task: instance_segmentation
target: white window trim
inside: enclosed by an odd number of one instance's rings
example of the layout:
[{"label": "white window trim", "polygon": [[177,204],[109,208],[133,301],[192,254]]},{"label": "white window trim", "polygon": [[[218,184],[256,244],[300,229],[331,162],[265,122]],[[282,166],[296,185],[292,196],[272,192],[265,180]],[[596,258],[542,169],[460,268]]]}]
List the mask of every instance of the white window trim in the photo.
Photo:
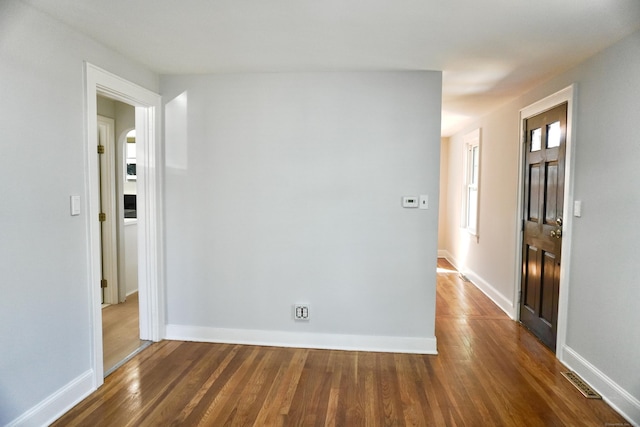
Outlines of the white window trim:
[{"label": "white window trim", "polygon": [[[462,206],[463,210],[461,216],[462,222],[461,226],[470,234],[474,236],[479,236],[480,193],[481,171],[481,129],[479,128],[470,132],[464,136],[464,164],[463,173]],[[475,221],[470,219],[470,212],[469,195],[471,190],[475,190],[476,194],[475,203]],[[473,182],[473,148],[477,148],[478,157],[477,160],[477,174],[476,181]]]}]

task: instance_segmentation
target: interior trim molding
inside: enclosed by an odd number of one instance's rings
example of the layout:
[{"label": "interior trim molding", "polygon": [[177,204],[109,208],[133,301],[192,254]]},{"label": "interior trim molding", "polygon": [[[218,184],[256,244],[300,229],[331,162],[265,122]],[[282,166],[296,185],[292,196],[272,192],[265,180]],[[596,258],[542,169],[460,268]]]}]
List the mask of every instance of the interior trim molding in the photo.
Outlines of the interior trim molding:
[{"label": "interior trim molding", "polygon": [[635,426],[640,426],[640,401],[633,396],[577,352],[573,349],[566,345],[562,347],[561,362],[575,372],[581,377],[602,396],[605,401],[625,418]]},{"label": "interior trim molding", "polygon": [[523,209],[524,158],[525,154],[523,140],[523,122],[528,118],[566,102],[567,106],[567,118],[565,164],[565,176],[563,217],[564,221],[559,284],[559,295],[557,316],[556,351],[556,357],[560,358],[559,353],[566,343],[568,316],[568,299],[570,284],[570,268],[573,220],[572,210],[574,197],[573,192],[574,184],[575,140],[574,125],[577,113],[574,107],[577,94],[577,84],[574,83],[520,110],[519,119],[519,145],[518,170],[517,211],[515,219],[516,231],[515,272],[514,283],[515,319],[520,319],[520,305],[517,300],[522,288],[522,273],[521,275],[523,233],[521,229],[521,221],[524,216]]},{"label": "interior trim molding", "polygon": [[85,98],[84,102],[85,144],[85,219],[87,230],[87,285],[89,289],[92,332],[92,348],[91,365],[94,378],[94,387],[98,387],[104,382],[103,373],[102,323],[101,310],[101,291],[97,285],[101,278],[101,261],[100,226],[96,219],[100,210],[98,173],[97,138],[97,94],[135,106],[135,119],[138,174],[137,178],[138,202],[138,283],[140,307],[140,339],[158,341],[164,336],[165,314],[164,296],[165,292],[164,257],[163,191],[161,99],[159,95],[85,61],[84,70]]},{"label": "interior trim molding", "polygon": [[49,425],[85,398],[94,391],[93,380],[94,375],[92,371],[88,370],[52,394],[8,424],[7,427],[38,426]]},{"label": "interior trim molding", "polygon": [[437,342],[435,337],[407,337],[356,335],[313,333],[307,333],[280,331],[233,329],[168,324],[166,328],[166,339],[173,340],[267,346],[299,348],[358,351],[402,353],[437,355]]}]

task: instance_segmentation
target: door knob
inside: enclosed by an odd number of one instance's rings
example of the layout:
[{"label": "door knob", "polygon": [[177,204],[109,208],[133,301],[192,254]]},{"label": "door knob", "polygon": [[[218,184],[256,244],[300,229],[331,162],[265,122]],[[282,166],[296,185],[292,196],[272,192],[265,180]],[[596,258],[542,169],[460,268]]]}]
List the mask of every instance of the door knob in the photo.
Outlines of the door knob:
[{"label": "door knob", "polygon": [[558,230],[553,230],[550,232],[550,236],[558,239],[562,237],[562,229],[560,228],[556,229]]},{"label": "door knob", "polygon": [[556,222],[559,228],[560,227],[561,227],[563,223],[563,221],[562,217],[558,217],[556,220]]}]

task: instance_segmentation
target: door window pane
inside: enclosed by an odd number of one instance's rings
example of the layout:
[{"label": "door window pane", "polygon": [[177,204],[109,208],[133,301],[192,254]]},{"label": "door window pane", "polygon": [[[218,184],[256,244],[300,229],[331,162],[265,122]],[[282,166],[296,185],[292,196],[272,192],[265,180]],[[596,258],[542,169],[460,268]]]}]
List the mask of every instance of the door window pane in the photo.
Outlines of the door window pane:
[{"label": "door window pane", "polygon": [[541,128],[536,128],[538,129],[534,129],[531,133],[531,152],[540,151],[542,146],[541,141],[542,134],[541,133]]},{"label": "door window pane", "polygon": [[561,132],[560,123],[561,122],[557,121],[548,125],[547,126],[547,148],[552,148],[560,146]]}]

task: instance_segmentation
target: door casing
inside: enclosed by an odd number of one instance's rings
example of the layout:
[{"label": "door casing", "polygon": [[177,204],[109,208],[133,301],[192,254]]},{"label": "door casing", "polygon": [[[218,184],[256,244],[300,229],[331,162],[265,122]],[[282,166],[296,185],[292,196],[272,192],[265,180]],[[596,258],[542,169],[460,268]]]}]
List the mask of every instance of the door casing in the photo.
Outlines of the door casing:
[{"label": "door casing", "polygon": [[574,136],[573,128],[574,118],[574,101],[576,94],[576,88],[573,84],[561,90],[520,110],[519,165],[518,203],[516,223],[517,228],[516,257],[515,282],[517,284],[513,298],[515,319],[520,319],[520,307],[519,300],[522,288],[522,256],[523,232],[522,228],[524,187],[524,163],[525,159],[524,140],[524,120],[565,102],[567,103],[567,118],[566,141],[564,198],[563,217],[564,221],[560,271],[556,352],[556,358],[563,360],[563,352],[566,342],[568,295],[569,295],[569,274],[572,234],[573,212],[573,196]]},{"label": "door casing", "polygon": [[97,133],[97,96],[100,95],[135,106],[136,112],[136,132],[138,161],[138,277],[140,308],[140,337],[145,340],[160,341],[165,335],[164,301],[165,289],[164,258],[164,245],[162,199],[163,170],[160,141],[161,129],[161,99],[159,95],[86,62],[84,67],[85,89],[84,119],[85,123],[85,178],[86,182],[85,205],[88,246],[87,252],[90,319],[92,331],[92,345],[91,366],[94,389],[103,384],[103,367],[101,291],[98,285],[100,280],[100,226],[97,220],[100,206],[100,195],[98,178]]}]

